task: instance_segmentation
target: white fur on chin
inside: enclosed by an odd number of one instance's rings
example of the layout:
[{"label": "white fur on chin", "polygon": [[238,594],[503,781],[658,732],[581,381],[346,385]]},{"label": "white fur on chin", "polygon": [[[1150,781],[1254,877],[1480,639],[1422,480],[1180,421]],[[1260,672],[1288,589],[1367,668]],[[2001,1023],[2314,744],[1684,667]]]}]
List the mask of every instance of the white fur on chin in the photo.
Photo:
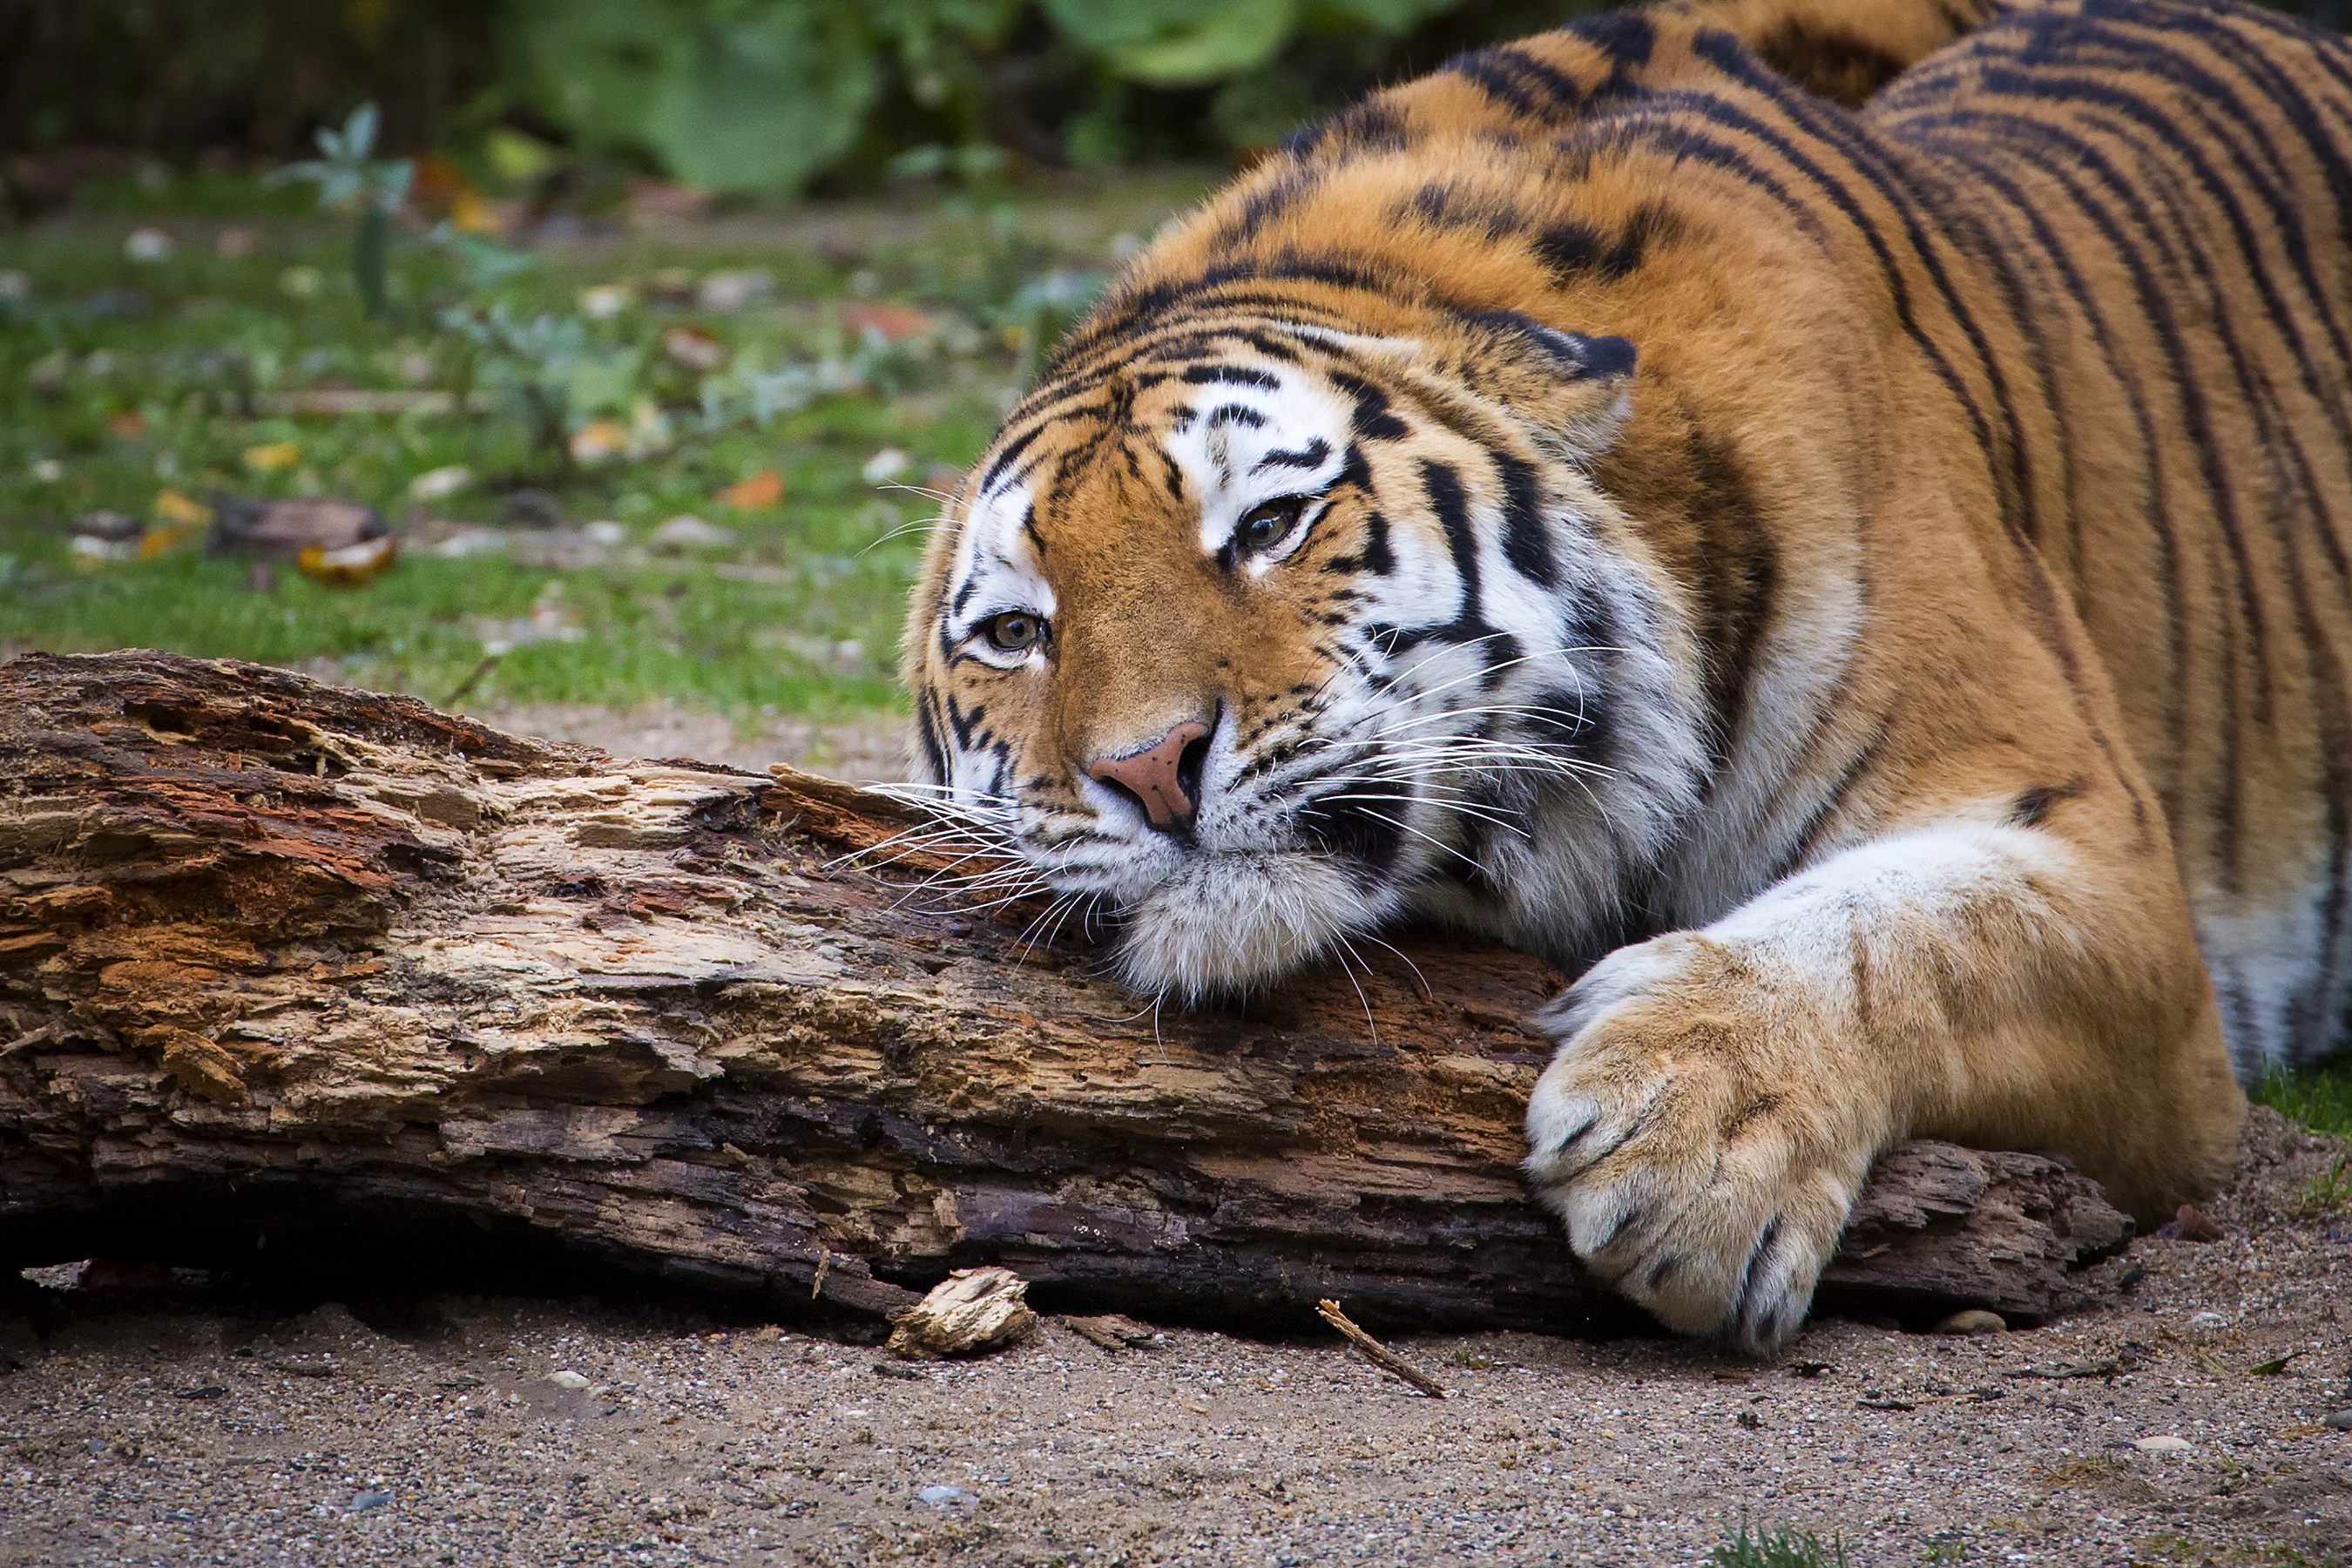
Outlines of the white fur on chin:
[{"label": "white fur on chin", "polygon": [[1351,931],[1374,926],[1391,909],[1393,894],[1367,894],[1350,870],[1321,857],[1279,852],[1225,852],[1193,858],[1129,910],[1118,959],[1123,977],[1139,992],[1176,994],[1188,1001],[1242,992],[1286,974],[1317,959]]}]

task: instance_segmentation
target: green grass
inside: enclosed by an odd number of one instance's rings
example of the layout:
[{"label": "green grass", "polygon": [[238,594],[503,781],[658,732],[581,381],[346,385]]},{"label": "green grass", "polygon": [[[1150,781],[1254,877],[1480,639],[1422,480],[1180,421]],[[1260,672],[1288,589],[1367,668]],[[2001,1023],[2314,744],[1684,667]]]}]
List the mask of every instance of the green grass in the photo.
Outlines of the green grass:
[{"label": "green grass", "polygon": [[1743,1521],[1738,1531],[1715,1547],[1711,1558],[1712,1568],[1845,1568],[1848,1561],[1841,1542],[1825,1546],[1815,1534],[1787,1530],[1754,1531]]},{"label": "green grass", "polygon": [[[346,229],[329,220],[288,216],[279,195],[210,192],[203,213],[98,210],[0,235],[0,270],[24,274],[25,298],[0,301],[0,650],[94,651],[131,645],[285,664],[441,700],[537,606],[564,637],[518,643],[474,690],[468,706],[534,700],[627,705],[659,698],[726,711],[746,724],[763,710],[825,717],[898,708],[894,645],[933,501],[869,483],[861,472],[881,447],[909,454],[906,483],[977,457],[1022,373],[1010,302],[1024,281],[1050,271],[1106,269],[1113,234],[1145,232],[1200,183],[1174,178],[1044,196],[987,215],[961,203],[730,219],[665,237],[625,234],[540,249],[530,268],[482,289],[469,286],[454,257],[411,236],[397,253],[390,318],[367,320],[344,271]],[[552,494],[569,523],[617,522],[624,541],[592,567],[537,571],[494,554],[445,560],[415,547],[363,588],[324,588],[282,563],[257,587],[248,562],[206,555],[193,535],[146,560],[97,561],[73,553],[74,519],[100,509],[154,521],[161,495],[339,496],[375,505],[394,521],[493,522],[503,493],[526,485]],[[588,353],[570,378],[571,425],[658,411],[675,436],[659,454],[576,467],[533,440],[524,402],[501,387],[439,312],[496,300],[516,317],[577,316]],[[856,359],[866,384],[761,420],[740,409],[707,425],[702,374],[663,353],[663,333],[684,325],[718,336],[737,365],[766,372]],[[483,413],[268,417],[268,397],[322,388],[471,387],[492,397]],[[922,356],[865,352],[839,321],[845,304],[867,300],[916,304],[950,328]],[[725,312],[660,297],[659,281],[744,267],[768,270],[774,292],[752,307]],[[731,545],[682,555],[652,548],[653,530],[683,512],[733,531]],[[771,467],[786,481],[781,503],[747,512],[715,500],[721,488]],[[421,507],[408,498],[414,478],[452,464],[474,472],[472,487]],[[608,321],[579,318],[583,288],[634,282],[639,301]],[[125,236],[151,223],[177,241],[164,261],[129,260]],[[299,455],[282,469],[256,471],[244,454],[289,441]],[[250,255],[217,247],[224,227],[251,231]]]},{"label": "green grass", "polygon": [[2254,1086],[2250,1098],[2318,1131],[2352,1139],[2352,1058],[2338,1058],[2330,1064],[2296,1072],[2274,1068]]}]

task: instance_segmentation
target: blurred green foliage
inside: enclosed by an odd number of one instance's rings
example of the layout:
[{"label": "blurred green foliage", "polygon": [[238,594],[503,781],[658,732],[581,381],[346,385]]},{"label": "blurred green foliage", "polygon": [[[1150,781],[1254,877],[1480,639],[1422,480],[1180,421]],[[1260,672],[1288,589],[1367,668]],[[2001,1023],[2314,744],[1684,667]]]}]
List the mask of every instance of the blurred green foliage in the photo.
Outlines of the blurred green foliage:
[{"label": "blurred green foliage", "polygon": [[[0,0],[0,173],[19,209],[38,208],[58,170],[26,155],[91,147],[142,150],[184,164],[196,155],[273,159],[301,154],[312,132],[365,100],[383,105],[387,152],[452,153],[479,174],[532,161],[532,147],[740,195],[833,193],[916,172],[985,180],[1018,163],[1060,165],[1248,153],[1376,85],[1432,68],[1456,50],[1559,25],[1602,0]],[[2342,26],[2352,0],[2274,0],[2326,26]]]},{"label": "blurred green foliage", "polygon": [[313,133],[364,100],[383,105],[387,152],[453,153],[478,173],[506,171],[534,144],[733,195],[794,194],[816,182],[832,190],[917,173],[988,180],[1015,163],[1049,165],[1246,153],[1374,84],[1433,64],[1456,48],[1558,24],[1592,0],[497,0],[467,7],[447,0],[0,0],[0,147],[19,207],[37,205],[40,165],[20,155],[93,146],[142,149],[184,164],[207,151],[216,161],[299,155]]}]

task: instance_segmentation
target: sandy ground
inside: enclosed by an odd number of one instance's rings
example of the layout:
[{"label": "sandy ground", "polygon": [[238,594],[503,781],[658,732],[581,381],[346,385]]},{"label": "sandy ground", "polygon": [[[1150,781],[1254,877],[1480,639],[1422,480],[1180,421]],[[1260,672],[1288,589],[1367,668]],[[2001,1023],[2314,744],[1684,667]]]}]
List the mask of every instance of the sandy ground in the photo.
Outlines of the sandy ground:
[{"label": "sandy ground", "polygon": [[869,1349],[663,1304],[413,1295],[270,1310],[215,1297],[41,1292],[0,1338],[0,1563],[1699,1563],[1740,1519],[1837,1537],[1854,1565],[1948,1563],[2326,1564],[2352,1563],[2352,1434],[2319,1425],[2352,1404],[2352,1212],[2295,1214],[2332,1154],[2270,1119],[2253,1171],[2210,1210],[2229,1234],[2213,1245],[2146,1239],[2133,1252],[2146,1274],[2120,1307],[2039,1331],[1954,1340],[1842,1320],[1816,1322],[1779,1364],[1748,1364],[1682,1342],[1492,1336],[1402,1341],[1454,1392],[1437,1402],[1372,1372],[1306,1323],[1287,1341],[1169,1330],[1164,1346],[1109,1353],[1054,1321],[1027,1347],[977,1363],[913,1367]]}]

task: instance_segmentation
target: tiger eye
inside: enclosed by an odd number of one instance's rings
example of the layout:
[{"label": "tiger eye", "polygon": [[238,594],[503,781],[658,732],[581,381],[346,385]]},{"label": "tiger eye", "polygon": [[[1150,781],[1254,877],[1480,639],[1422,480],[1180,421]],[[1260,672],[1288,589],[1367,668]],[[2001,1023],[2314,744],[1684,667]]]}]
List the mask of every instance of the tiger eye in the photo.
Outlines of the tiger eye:
[{"label": "tiger eye", "polygon": [[1034,647],[1042,637],[1043,624],[1037,616],[1019,612],[1012,612],[993,616],[984,624],[984,630],[992,647],[1002,652],[1012,653],[1024,652]]},{"label": "tiger eye", "polygon": [[1259,553],[1279,543],[1296,525],[1304,509],[1304,499],[1293,497],[1266,502],[1254,509],[1242,519],[1235,538],[1236,548],[1243,553]]}]

